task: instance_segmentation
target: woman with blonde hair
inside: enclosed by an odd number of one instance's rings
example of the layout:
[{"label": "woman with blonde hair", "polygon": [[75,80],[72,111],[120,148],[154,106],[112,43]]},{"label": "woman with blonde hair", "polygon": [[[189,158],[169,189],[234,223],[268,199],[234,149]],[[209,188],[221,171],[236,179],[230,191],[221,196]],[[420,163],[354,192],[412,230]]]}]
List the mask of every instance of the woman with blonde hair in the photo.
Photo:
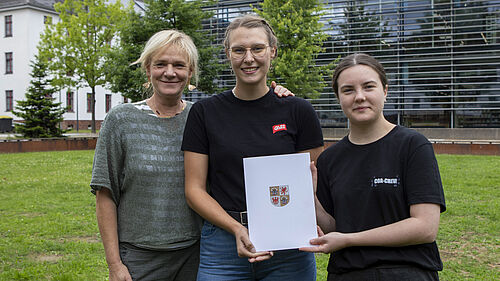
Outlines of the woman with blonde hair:
[{"label": "woman with blonde hair", "polygon": [[[192,103],[182,99],[183,92],[193,79],[195,83],[198,72],[198,52],[191,38],[182,32],[174,30],[163,30],[155,34],[148,40],[140,57],[134,64],[140,63],[147,76],[152,95],[143,101],[131,104],[124,104],[114,107],[107,115],[101,128],[95,153],[91,184],[92,191],[96,196],[96,210],[98,223],[109,269],[109,280],[175,280],[184,281],[195,280],[198,268],[201,218],[186,205],[184,190],[184,171],[183,154],[180,148],[185,125]],[[277,85],[278,95],[290,95],[289,90]]]},{"label": "woman with blonde hair", "polygon": [[184,182],[183,157],[180,147],[186,119],[192,104],[181,98],[184,89],[197,74],[198,56],[197,50],[191,38],[183,33],[175,30],[164,30],[153,35],[147,43],[141,56],[135,63],[140,63],[147,75],[152,90],[152,96],[142,101],[131,104],[123,104],[112,108],[105,118],[99,137],[95,152],[91,184],[92,192],[96,194],[96,212],[109,270],[109,280],[194,280],[197,272],[199,256],[199,235],[201,219],[186,204],[183,190]]},{"label": "woman with blonde hair", "polygon": [[[224,44],[226,53],[236,77],[236,84],[234,88],[196,103],[190,111],[183,140],[182,149],[185,153],[186,197],[189,205],[206,220],[201,235],[199,281],[212,280],[224,281],[231,280],[315,280],[316,274],[315,258],[313,254],[292,250],[256,252],[248,234],[246,212],[246,203],[242,159],[246,157],[303,152],[309,152],[314,161],[323,148],[322,132],[316,113],[308,101],[294,97],[279,99],[267,84],[267,75],[272,61],[277,53],[277,39],[268,23],[260,17],[248,15],[234,19],[227,28]],[[206,187],[207,180],[210,192]]]}]

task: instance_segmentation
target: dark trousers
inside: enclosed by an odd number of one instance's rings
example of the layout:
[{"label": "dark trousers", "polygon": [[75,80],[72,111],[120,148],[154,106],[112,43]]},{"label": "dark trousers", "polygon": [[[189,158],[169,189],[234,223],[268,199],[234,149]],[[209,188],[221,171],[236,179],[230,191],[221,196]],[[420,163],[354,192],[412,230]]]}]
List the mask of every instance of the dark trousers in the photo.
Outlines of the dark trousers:
[{"label": "dark trousers", "polygon": [[171,251],[158,251],[139,248],[127,243],[120,243],[120,255],[123,263],[128,269],[134,281],[148,281],[152,280],[173,281],[195,281],[199,265],[199,242],[187,248]]},{"label": "dark trousers", "polygon": [[358,270],[346,273],[340,274],[328,273],[328,281],[439,281],[438,273],[435,271],[431,271],[412,266],[387,265],[385,266],[379,266],[366,269]]}]

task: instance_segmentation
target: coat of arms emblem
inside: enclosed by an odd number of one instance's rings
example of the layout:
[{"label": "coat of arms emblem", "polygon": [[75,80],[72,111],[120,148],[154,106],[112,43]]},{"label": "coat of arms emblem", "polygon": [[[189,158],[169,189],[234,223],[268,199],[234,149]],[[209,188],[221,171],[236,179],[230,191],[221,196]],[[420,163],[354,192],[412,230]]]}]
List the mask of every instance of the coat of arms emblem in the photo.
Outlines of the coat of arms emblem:
[{"label": "coat of arms emblem", "polygon": [[280,185],[278,186],[271,186],[269,187],[270,193],[270,199],[272,204],[276,207],[282,207],[286,205],[290,202],[290,198],[289,189],[288,185]]}]

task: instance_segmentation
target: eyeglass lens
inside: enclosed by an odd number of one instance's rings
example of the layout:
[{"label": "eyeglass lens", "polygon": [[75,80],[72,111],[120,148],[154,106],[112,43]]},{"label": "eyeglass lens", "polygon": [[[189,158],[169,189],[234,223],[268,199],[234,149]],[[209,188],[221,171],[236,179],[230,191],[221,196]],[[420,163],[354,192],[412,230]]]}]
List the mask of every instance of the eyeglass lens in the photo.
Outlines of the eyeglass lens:
[{"label": "eyeglass lens", "polygon": [[231,57],[236,58],[234,59],[239,59],[243,58],[246,54],[248,49],[254,57],[261,57],[265,55],[268,46],[266,45],[256,45],[249,48],[239,47],[232,47],[231,50]]}]

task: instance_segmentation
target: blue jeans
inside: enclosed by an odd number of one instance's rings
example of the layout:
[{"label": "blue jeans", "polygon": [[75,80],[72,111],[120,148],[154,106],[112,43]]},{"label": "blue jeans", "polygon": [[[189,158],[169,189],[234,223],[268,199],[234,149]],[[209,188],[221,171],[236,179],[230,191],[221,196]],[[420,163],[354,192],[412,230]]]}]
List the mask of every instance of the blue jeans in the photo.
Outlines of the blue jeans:
[{"label": "blue jeans", "polygon": [[270,259],[262,262],[250,263],[247,258],[238,257],[236,245],[234,236],[224,230],[205,221],[202,229],[200,249],[200,263],[197,280],[204,281],[262,280],[269,281],[279,280],[296,281],[312,281],[316,280],[316,266],[314,254],[292,250],[275,251],[274,256]]}]

